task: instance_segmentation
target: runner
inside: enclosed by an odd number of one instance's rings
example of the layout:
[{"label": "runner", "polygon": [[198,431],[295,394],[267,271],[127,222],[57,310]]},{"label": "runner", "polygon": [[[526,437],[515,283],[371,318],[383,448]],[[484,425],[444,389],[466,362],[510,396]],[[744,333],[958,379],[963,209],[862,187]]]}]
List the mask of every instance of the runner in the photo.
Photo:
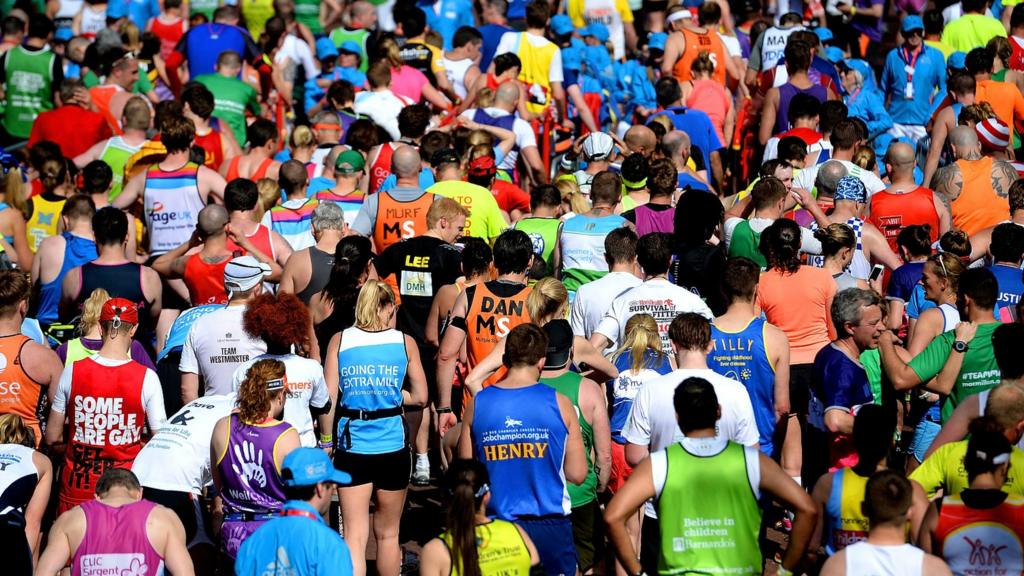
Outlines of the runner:
[{"label": "runner", "polygon": [[3,535],[7,564],[12,573],[31,574],[33,567],[33,557],[41,548],[40,530],[43,514],[50,498],[53,472],[50,460],[34,449],[37,444],[36,435],[17,414],[6,414],[0,417],[0,499],[5,507],[0,516],[0,531]]}]

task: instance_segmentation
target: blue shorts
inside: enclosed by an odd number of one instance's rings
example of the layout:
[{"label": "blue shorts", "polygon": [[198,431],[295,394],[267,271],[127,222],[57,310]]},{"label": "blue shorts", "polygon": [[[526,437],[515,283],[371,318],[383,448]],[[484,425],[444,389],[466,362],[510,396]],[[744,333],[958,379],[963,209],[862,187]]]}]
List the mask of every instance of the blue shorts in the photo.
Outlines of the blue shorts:
[{"label": "blue shorts", "polygon": [[931,445],[941,429],[941,425],[923,417],[915,429],[914,438],[909,449],[919,463],[923,462],[925,453]]},{"label": "blue shorts", "polygon": [[573,529],[570,517],[549,517],[530,519],[519,518],[515,522],[524,529],[536,546],[541,564],[546,574],[552,576],[574,576],[576,572],[576,550],[573,537]]}]

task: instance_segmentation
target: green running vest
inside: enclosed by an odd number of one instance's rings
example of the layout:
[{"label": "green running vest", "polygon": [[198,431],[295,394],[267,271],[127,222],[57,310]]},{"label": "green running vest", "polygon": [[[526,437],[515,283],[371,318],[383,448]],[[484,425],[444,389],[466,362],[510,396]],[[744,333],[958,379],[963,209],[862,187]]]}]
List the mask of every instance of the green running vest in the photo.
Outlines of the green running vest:
[{"label": "green running vest", "polygon": [[21,46],[15,46],[8,51],[7,55],[4,82],[6,86],[6,105],[2,119],[5,130],[12,136],[28,139],[32,125],[39,113],[53,109],[52,77],[53,61],[56,56],[48,48],[40,51],[29,51]]},{"label": "green running vest", "polygon": [[594,435],[592,425],[582,416],[579,404],[579,393],[582,375],[570,371],[560,376],[548,378],[541,378],[540,382],[552,388],[570,399],[575,409],[581,429],[588,470],[587,475],[583,483],[579,485],[567,482],[568,491],[572,508],[576,508],[592,502],[597,496],[597,476],[594,466],[593,450],[594,446]]},{"label": "green running vest", "polygon": [[558,239],[558,230],[561,223],[558,218],[527,217],[516,222],[514,228],[527,233],[533,244],[534,253],[542,257],[546,263],[547,275],[554,276],[554,265],[552,255]]},{"label": "green running vest", "polygon": [[759,249],[759,245],[761,234],[753,230],[748,221],[744,220],[736,226],[731,237],[728,252],[729,257],[745,257],[755,262],[763,269],[767,267],[766,259]]}]

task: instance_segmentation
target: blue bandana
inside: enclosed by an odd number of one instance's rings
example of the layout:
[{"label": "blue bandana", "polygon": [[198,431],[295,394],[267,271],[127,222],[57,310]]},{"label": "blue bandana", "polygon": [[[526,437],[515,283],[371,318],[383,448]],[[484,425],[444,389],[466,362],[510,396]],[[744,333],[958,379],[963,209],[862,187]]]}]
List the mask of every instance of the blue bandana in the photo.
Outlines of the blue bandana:
[{"label": "blue bandana", "polygon": [[844,176],[838,182],[834,199],[836,201],[845,200],[854,201],[860,203],[865,203],[867,199],[867,195],[865,186],[858,178],[851,176]]}]

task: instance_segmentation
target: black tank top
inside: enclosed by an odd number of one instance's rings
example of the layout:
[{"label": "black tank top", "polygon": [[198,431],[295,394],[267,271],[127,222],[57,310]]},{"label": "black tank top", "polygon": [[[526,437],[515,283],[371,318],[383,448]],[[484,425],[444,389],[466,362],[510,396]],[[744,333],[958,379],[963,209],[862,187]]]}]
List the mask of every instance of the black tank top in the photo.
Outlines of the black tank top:
[{"label": "black tank top", "polygon": [[309,250],[311,269],[311,273],[309,282],[305,288],[296,295],[299,297],[307,306],[312,297],[326,287],[328,283],[334,262],[334,256],[317,248],[316,246],[312,246]]},{"label": "black tank top", "polygon": [[96,288],[104,288],[112,298],[121,297],[137,304],[140,318],[144,317],[147,304],[142,285],[142,266],[135,263],[128,262],[123,264],[111,265],[104,265],[92,263],[88,263],[82,266],[82,275],[81,288],[76,302],[78,310]]}]

